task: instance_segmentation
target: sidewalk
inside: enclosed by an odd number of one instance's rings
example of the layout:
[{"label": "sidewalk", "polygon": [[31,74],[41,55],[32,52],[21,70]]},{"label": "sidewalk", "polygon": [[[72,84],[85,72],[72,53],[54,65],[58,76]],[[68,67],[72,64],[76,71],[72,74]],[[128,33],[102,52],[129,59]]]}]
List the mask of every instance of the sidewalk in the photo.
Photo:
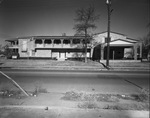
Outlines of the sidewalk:
[{"label": "sidewalk", "polygon": [[127,110],[123,111],[113,110],[90,110],[74,109],[62,108],[49,108],[49,110],[44,110],[44,107],[35,108],[25,107],[27,108],[22,108],[18,107],[20,108],[13,108],[9,109],[11,108],[0,109],[0,117],[3,118],[149,118],[149,112],[147,111],[131,111]]}]

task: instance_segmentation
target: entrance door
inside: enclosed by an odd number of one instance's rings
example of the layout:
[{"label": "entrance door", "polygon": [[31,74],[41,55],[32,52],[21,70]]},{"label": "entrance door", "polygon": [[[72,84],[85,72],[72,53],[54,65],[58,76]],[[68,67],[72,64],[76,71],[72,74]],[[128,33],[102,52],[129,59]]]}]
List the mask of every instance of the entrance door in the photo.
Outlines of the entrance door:
[{"label": "entrance door", "polygon": [[65,58],[65,52],[60,52],[60,58]]}]

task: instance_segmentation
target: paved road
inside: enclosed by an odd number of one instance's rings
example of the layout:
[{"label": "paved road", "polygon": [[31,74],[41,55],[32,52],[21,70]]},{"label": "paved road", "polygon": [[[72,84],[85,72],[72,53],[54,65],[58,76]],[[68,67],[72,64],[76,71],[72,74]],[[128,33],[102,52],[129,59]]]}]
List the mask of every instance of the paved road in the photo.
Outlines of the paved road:
[{"label": "paved road", "polygon": [[[117,72],[109,71],[100,71],[102,72],[96,71],[92,71],[94,72],[88,71],[51,71],[41,70],[43,71],[37,70],[0,70],[3,72],[13,79],[22,87],[27,91],[33,91],[36,87],[45,89],[49,92],[57,92],[62,93],[73,90],[74,91],[90,92],[107,93],[122,93],[126,94],[131,93],[138,93],[140,90],[140,88],[149,88],[149,73],[145,72],[125,72],[121,71]],[[3,75],[0,75],[0,89],[8,88],[13,89],[18,89],[12,85]]]}]

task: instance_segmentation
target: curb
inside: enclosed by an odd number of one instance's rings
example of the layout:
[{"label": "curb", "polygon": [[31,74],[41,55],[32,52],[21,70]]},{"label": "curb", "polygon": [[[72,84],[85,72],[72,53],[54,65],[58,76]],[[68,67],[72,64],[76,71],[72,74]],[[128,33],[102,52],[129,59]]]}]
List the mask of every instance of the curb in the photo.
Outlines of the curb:
[{"label": "curb", "polygon": [[150,69],[141,68],[137,68],[131,67],[130,68],[126,67],[112,67],[114,68],[110,68],[109,70],[116,71],[135,71],[133,72],[137,71],[148,72],[150,71]]}]

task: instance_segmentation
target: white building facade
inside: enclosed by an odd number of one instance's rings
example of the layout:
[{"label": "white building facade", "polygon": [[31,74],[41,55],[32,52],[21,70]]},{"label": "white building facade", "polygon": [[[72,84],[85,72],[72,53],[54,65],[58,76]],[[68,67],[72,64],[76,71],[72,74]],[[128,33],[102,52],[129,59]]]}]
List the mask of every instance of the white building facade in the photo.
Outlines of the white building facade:
[{"label": "white building facade", "polygon": [[[15,51],[19,53],[19,57],[22,58],[29,58],[27,57],[34,58],[57,58],[55,59],[62,58],[69,58],[82,57],[84,56],[83,43],[82,43],[85,39],[85,37],[83,36],[32,36],[30,37],[22,37],[11,40],[7,40],[7,42],[10,42],[9,48],[13,50],[15,53]],[[91,58],[91,51],[89,47],[90,47],[89,45],[91,44],[90,41],[90,37],[86,38],[89,40],[87,43],[87,57]]]}]

